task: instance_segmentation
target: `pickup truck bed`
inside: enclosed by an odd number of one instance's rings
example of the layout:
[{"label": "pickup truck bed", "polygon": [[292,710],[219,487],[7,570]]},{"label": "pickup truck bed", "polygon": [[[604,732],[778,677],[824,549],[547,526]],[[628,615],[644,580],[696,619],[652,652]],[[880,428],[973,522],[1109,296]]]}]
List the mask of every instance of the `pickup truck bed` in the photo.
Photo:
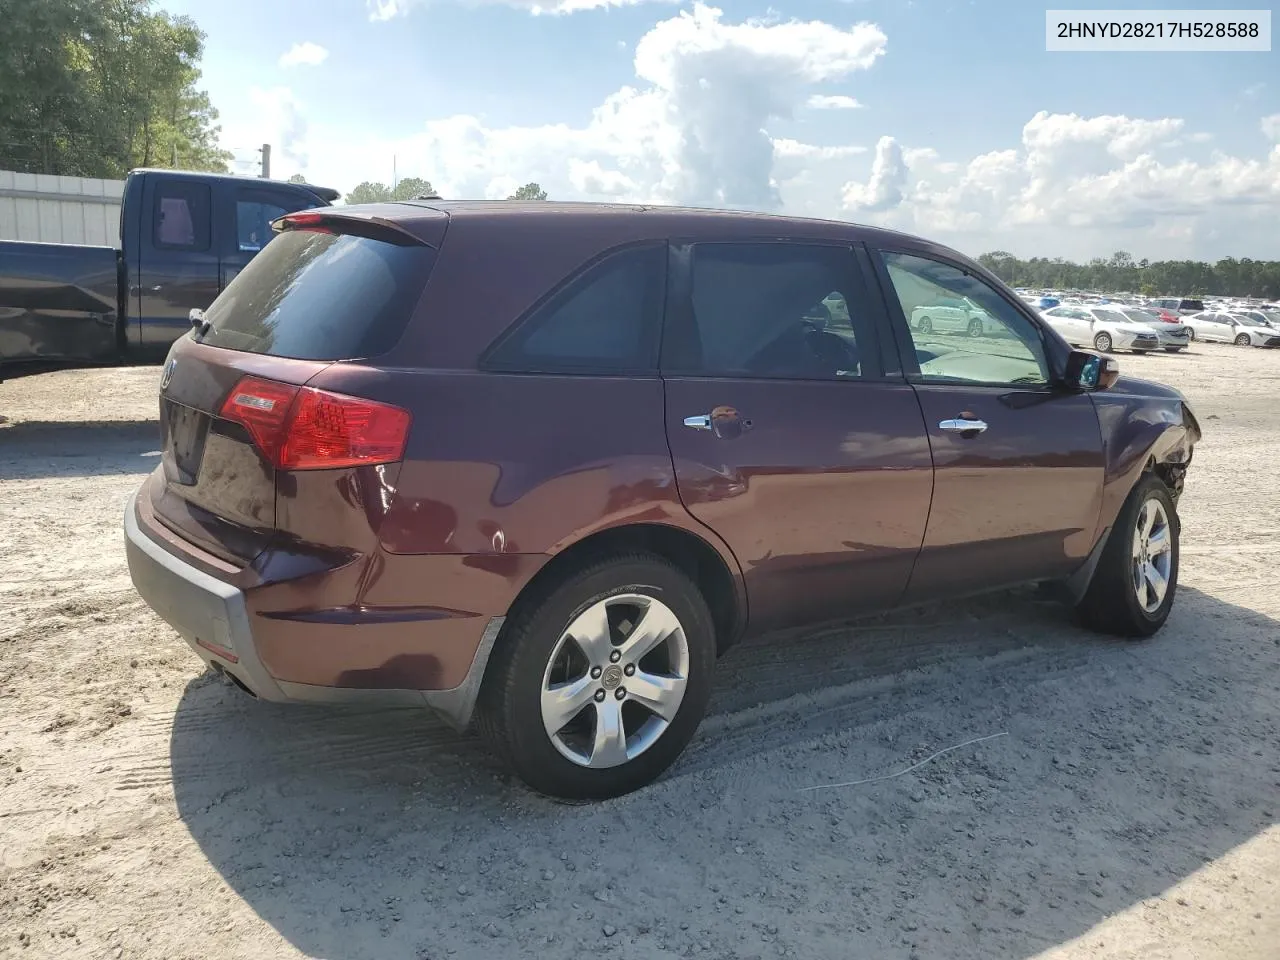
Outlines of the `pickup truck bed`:
[{"label": "pickup truck bed", "polygon": [[120,222],[120,247],[0,241],[0,380],[56,369],[108,365],[162,363],[172,343],[190,329],[190,310],[206,308],[271,238],[270,222],[289,212],[328,205],[339,195],[333,190],[306,184],[170,170],[131,171],[125,184]]},{"label": "pickup truck bed", "polygon": [[66,364],[67,359],[88,364],[113,362],[123,349],[120,292],[122,288],[123,260],[118,250],[103,246],[76,246],[73,257],[62,244],[6,242],[4,246],[4,269],[0,274],[0,357],[14,358],[27,374]]}]

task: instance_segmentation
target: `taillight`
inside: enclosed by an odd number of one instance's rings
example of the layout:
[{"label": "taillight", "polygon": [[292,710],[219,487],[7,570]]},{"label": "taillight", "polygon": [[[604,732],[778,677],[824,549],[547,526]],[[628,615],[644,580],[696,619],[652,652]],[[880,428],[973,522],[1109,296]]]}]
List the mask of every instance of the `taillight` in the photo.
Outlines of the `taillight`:
[{"label": "taillight", "polygon": [[284,434],[291,407],[299,391],[297,386],[247,376],[239,381],[223,403],[219,415],[224,419],[239,423],[246,428],[255,444],[270,462],[279,466],[278,456],[284,440]]},{"label": "taillight", "polygon": [[243,425],[261,451],[279,470],[329,469],[394,462],[402,458],[411,419],[409,412],[391,405],[307,387],[300,387],[247,376],[232,390],[221,408],[220,417]]}]

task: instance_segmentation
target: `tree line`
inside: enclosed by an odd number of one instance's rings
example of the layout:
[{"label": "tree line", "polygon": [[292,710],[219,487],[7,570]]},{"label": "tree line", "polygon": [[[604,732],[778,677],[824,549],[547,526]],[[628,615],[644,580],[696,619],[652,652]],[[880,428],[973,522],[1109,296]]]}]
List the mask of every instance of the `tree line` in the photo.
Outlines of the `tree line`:
[{"label": "tree line", "polygon": [[192,19],[155,10],[153,0],[0,0],[0,166],[24,172],[120,179],[134,167],[157,166],[225,173],[231,155],[217,146],[217,112],[198,85],[205,36]]},{"label": "tree line", "polygon": [[[343,197],[346,204],[368,203],[427,198],[439,198],[438,193],[429,181],[419,178],[411,177],[398,181],[393,187],[379,182],[366,181],[359,184]],[[548,194],[538,183],[530,182],[518,188],[514,193],[507,197],[508,200],[548,200]]]},{"label": "tree line", "polygon": [[1011,286],[1045,289],[1127,292],[1153,296],[1232,296],[1280,299],[1280,261],[1227,258],[1211,263],[1196,261],[1135,261],[1127,251],[1117,251],[1109,258],[1094,258],[1084,265],[1058,258],[1034,258],[1023,260],[1003,250],[981,254],[978,261]]}]

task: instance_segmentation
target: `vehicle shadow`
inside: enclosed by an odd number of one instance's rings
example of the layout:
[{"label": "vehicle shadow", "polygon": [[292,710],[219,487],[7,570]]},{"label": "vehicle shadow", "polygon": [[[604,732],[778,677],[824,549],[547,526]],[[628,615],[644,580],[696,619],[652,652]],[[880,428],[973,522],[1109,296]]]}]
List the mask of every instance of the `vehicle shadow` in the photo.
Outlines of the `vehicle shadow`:
[{"label": "vehicle shadow", "polygon": [[[1280,625],[1267,617],[1184,585],[1174,616],[1158,638],[1139,644],[1085,634],[1060,608],[1027,591],[883,617],[848,627],[743,646],[722,660],[710,715],[688,752],[660,782],[631,796],[585,807],[555,803],[531,794],[502,771],[474,738],[458,738],[430,715],[414,710],[325,710],[254,703],[206,677],[189,684],[172,725],[171,771],[180,817],[224,881],[301,953],[328,957],[574,957],[611,948],[623,955],[752,956],[1026,958],[1085,933],[1105,917],[1152,897],[1259,834],[1278,818]],[[801,788],[886,776],[965,740],[998,734],[880,782],[806,791]]]},{"label": "vehicle shadow", "polygon": [[142,474],[150,471],[158,462],[161,437],[158,419],[141,420],[73,421],[24,420],[0,426],[0,476],[16,479],[32,479],[50,476],[93,476],[111,474]]}]

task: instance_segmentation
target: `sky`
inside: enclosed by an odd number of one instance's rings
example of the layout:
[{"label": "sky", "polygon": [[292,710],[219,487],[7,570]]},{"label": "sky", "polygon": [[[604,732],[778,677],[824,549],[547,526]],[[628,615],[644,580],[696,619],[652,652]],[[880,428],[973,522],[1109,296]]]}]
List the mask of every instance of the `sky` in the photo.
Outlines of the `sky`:
[{"label": "sky", "polygon": [[[505,198],[520,184],[536,180],[555,199],[724,206],[871,223],[922,235],[974,255],[990,250],[1082,260],[1124,249],[1140,259],[1280,258],[1280,49],[1250,53],[1105,53],[1045,52],[1045,5],[1024,0],[806,0],[678,2],[674,0],[159,0],[164,10],[193,17],[207,35],[202,80],[220,114],[222,144],[236,155],[235,172],[256,174],[259,144],[272,143],[272,176],[302,173],[313,183],[346,191],[364,180],[427,178],[444,198]],[[1127,0],[1128,9],[1170,6]],[[1241,7],[1198,0],[1199,9]]]}]

